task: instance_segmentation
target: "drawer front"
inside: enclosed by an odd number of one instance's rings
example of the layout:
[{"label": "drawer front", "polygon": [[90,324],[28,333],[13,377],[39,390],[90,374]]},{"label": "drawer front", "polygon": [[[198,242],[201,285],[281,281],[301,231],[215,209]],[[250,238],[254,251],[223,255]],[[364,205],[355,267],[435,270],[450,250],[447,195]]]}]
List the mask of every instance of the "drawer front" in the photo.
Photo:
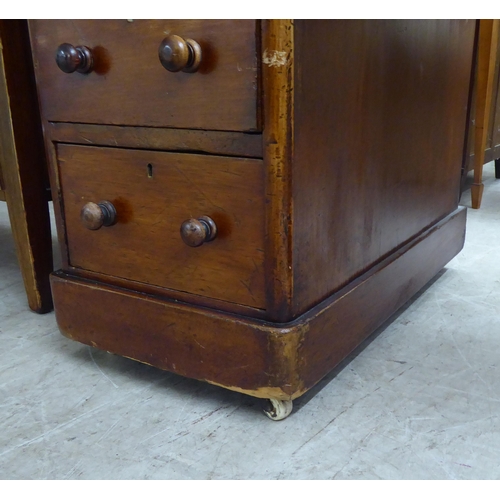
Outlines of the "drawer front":
[{"label": "drawer front", "polygon": [[[94,20],[32,20],[29,24],[42,111],[48,121],[145,126],[159,126],[242,131],[259,130],[258,105],[257,22],[252,20]],[[159,61],[158,48],[167,35],[177,35],[184,40],[191,39],[199,44],[201,51],[201,64],[195,73],[167,71]],[[55,58],[58,47],[64,42],[75,47],[84,46],[90,49],[94,63],[91,73],[65,73],[57,66]]]},{"label": "drawer front", "polygon": [[[57,148],[59,171],[70,266],[257,308],[265,309],[264,278],[264,235],[265,231],[264,196],[264,172],[262,160],[238,159],[205,155],[197,155],[58,144]],[[185,220],[207,216],[215,222],[217,233],[216,238],[197,247],[188,246],[181,237],[180,228]],[[91,231],[81,221],[81,208],[90,202],[110,201],[116,209],[116,224]]]}]

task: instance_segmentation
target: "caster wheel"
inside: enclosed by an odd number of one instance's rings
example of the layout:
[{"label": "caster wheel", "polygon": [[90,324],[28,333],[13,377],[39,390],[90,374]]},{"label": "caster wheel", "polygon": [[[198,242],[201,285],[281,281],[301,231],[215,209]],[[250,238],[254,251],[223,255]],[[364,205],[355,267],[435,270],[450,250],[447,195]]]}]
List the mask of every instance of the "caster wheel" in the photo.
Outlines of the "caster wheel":
[{"label": "caster wheel", "polygon": [[293,401],[289,400],[268,399],[269,408],[264,410],[264,413],[271,419],[277,421],[282,420],[289,416],[292,411],[293,405]]}]

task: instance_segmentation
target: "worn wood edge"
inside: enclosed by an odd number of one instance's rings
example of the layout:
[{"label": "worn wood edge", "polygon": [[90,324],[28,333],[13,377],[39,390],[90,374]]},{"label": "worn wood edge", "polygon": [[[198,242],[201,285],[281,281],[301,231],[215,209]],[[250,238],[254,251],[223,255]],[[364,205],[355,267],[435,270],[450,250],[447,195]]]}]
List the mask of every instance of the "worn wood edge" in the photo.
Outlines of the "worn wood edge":
[{"label": "worn wood edge", "polygon": [[203,381],[219,387],[251,396],[256,398],[263,399],[293,400],[301,396],[303,393],[302,391],[298,391],[293,394],[289,394],[285,392],[279,387],[264,387],[254,390],[243,389],[236,386],[225,386],[216,382],[208,380],[203,380]]},{"label": "worn wood edge", "polygon": [[288,319],[292,298],[293,285],[292,262],[292,211],[291,180],[291,163],[293,155],[293,115],[294,41],[293,20],[263,20],[262,25],[262,39],[263,119],[264,127],[263,131],[264,157],[267,173],[266,198],[267,203],[266,220],[266,239],[267,243],[266,254],[266,283],[268,310],[272,320],[281,321]]},{"label": "worn wood edge", "polygon": [[99,146],[169,151],[205,153],[210,154],[251,158],[263,158],[261,134],[256,134],[234,132],[195,130],[149,127],[139,127],[112,125],[86,124],[55,122],[48,122],[47,132],[53,142]]},{"label": "worn wood edge", "polygon": [[[73,340],[184,376],[204,381],[239,392],[262,398],[294,399],[303,392],[296,372],[298,347],[304,333],[303,325],[295,325],[290,328],[283,328],[250,319],[185,304],[181,304],[67,275],[61,271],[51,274],[51,283],[54,297],[56,321],[62,334]],[[130,319],[148,315],[149,330],[153,329],[156,337],[162,336],[168,326],[175,328],[176,324],[188,321],[188,325],[182,331],[183,344],[188,343],[193,360],[200,359],[200,355],[207,355],[206,347],[200,344],[196,337],[196,330],[210,324],[210,341],[215,344],[223,336],[233,339],[232,344],[248,348],[256,345],[261,346],[250,353],[253,359],[266,359],[264,372],[254,370],[249,366],[241,367],[239,375],[232,375],[234,367],[224,366],[221,377],[229,380],[213,380],[209,375],[211,371],[220,369],[220,357],[213,357],[203,364],[207,376],[195,376],[182,362],[177,353],[164,347],[165,341],[152,340],[150,336],[145,337],[142,355],[138,356],[120,334],[120,342],[108,341],[107,336],[113,337],[118,332],[132,331],[134,339],[140,338],[142,331],[133,330]],[[253,385],[239,383],[241,377],[259,379],[261,383]],[[115,307],[116,314],[102,309],[104,304],[119,304],[123,308]],[[80,320],[78,314],[83,314],[85,319]]]},{"label": "worn wood edge", "polygon": [[[277,385],[264,386],[253,389],[243,388],[236,385],[225,385],[213,380],[209,378],[199,379],[200,380],[222,388],[248,395],[256,398],[263,399],[293,400],[304,394],[307,390],[301,383],[299,379],[299,374],[295,369],[299,361],[297,357],[298,351],[304,335],[307,329],[303,327],[299,326],[292,329],[277,332],[270,329],[267,332],[269,339],[268,346],[274,353],[277,364],[281,364],[282,368],[280,372],[281,377],[274,380],[270,380],[271,385],[273,382]],[[140,363],[141,360],[134,359]]]},{"label": "worn wood edge", "polygon": [[[44,211],[46,215],[43,220],[47,231],[47,239],[42,242],[33,241],[27,218],[23,180],[20,167],[15,132],[16,128],[11,111],[10,92],[4,58],[4,44],[0,41],[0,160],[2,172],[2,181],[4,189],[1,198],[6,201],[18,259],[30,309],[38,313],[46,313],[51,311],[53,307],[49,284],[49,273],[52,268],[52,248],[48,204]],[[45,259],[33,254],[33,246],[41,247],[42,243],[46,254]],[[16,57],[22,57],[21,53]],[[38,199],[34,201],[38,205]],[[25,147],[24,144],[18,147]],[[44,189],[41,185],[39,189]],[[29,200],[32,205],[33,200]],[[31,265],[26,265],[27,261]]]},{"label": "worn wood edge", "polygon": [[[88,295],[77,297],[82,288],[95,294],[94,303],[90,305],[93,314],[110,314],[98,309],[103,294],[113,294],[130,297],[134,304],[129,307],[139,309],[141,303],[158,308],[158,317],[168,309],[169,321],[175,322],[176,315],[189,317],[189,325],[186,329],[186,335],[192,335],[192,330],[209,322],[217,324],[212,334],[214,339],[223,332],[230,333],[235,343],[244,342],[248,336],[265,337],[266,341],[259,343],[261,347],[250,355],[267,360],[265,373],[253,374],[258,378],[265,374],[264,382],[256,386],[242,386],[236,382],[216,380],[211,377],[192,377],[232,390],[260,398],[297,399],[316,384],[419,290],[452,258],[462,249],[465,235],[465,208],[459,208],[413,240],[346,287],[293,321],[281,324],[241,317],[185,304],[180,304],[71,276],[62,272],[54,273],[51,278],[56,306],[56,319],[63,334],[72,339],[113,352],[117,351],[116,346],[100,345],[83,332],[68,331],[65,324],[72,311],[59,310],[58,300],[68,286],[72,288],[70,295],[76,308],[89,307]],[[375,296],[385,299],[396,296],[396,301],[371,312],[345,348],[345,332],[349,331],[349,327],[340,321],[346,310],[369,310]],[[311,357],[311,344],[324,335],[326,330],[329,339],[319,359]],[[128,324],[120,325],[118,317],[113,317],[113,330],[127,328]],[[175,371],[161,363],[153,363],[158,367],[189,377],[189,373]],[[121,346],[116,353],[144,362],[126,353],[126,346]],[[411,269],[405,278],[401,278],[400,266]],[[194,338],[192,347],[195,358],[197,349]],[[419,265],[412,268],[408,264],[416,260]],[[163,325],[159,318],[157,327],[160,331]],[[247,371],[251,373],[252,367],[246,367]]]}]

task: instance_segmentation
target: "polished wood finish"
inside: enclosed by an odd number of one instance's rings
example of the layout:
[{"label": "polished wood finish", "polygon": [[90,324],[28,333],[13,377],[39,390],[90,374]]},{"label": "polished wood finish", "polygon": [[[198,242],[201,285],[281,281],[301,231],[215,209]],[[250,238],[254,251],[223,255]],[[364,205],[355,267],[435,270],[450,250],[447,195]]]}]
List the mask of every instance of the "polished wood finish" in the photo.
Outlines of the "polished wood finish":
[{"label": "polished wood finish", "polygon": [[[58,325],[71,338],[188,376],[261,397],[293,399],[309,389],[438,272],[461,249],[464,239],[465,211],[457,210],[476,22],[458,21],[265,20],[241,25],[255,27],[258,33],[240,35],[248,41],[240,60],[241,40],[233,22],[217,22],[219,41],[225,40],[223,53],[211,76],[232,79],[228,66],[245,59],[254,60],[252,106],[236,109],[229,119],[225,109],[241,79],[226,93],[227,80],[217,91],[217,109],[208,90],[203,99],[188,101],[192,112],[179,115],[174,107],[168,122],[157,122],[157,110],[143,109],[128,123],[116,123],[116,108],[127,98],[138,99],[132,87],[145,85],[127,62],[127,53],[148,75],[160,68],[163,78],[183,78],[186,84],[204,76],[206,37],[212,36],[213,21],[180,21],[159,38],[144,29],[171,21],[143,22],[126,43],[115,32],[118,21],[109,21],[109,44],[117,55],[113,68],[128,67],[119,92],[108,94],[109,86],[95,87],[98,102],[105,93],[110,101],[101,111],[101,122],[85,123],[83,101],[66,106],[64,124],[53,114],[60,109],[42,107],[53,190],[60,195],[55,208],[64,266],[53,278]],[[166,72],[158,61],[136,59],[135,53],[154,39],[156,44],[171,33],[199,41],[204,57],[197,73]],[[82,205],[108,199],[117,209],[116,225],[89,232],[79,221]],[[46,103],[54,101],[57,87],[51,79],[66,77],[60,72],[51,76],[39,65],[38,84]],[[36,62],[44,59],[48,23],[31,21]],[[214,240],[204,243],[208,232],[201,217],[212,219],[218,231]],[[95,34],[99,23],[88,21],[78,25]],[[253,122],[260,125],[251,131],[240,124]],[[57,30],[67,29],[64,21],[54,21]],[[83,83],[94,77],[73,74]],[[180,92],[180,106],[189,106]],[[95,45],[83,38],[77,43]]]},{"label": "polished wood finish", "polygon": [[[68,245],[70,265],[102,273],[260,308],[264,307],[264,214],[263,191],[264,173],[261,161],[202,155],[192,155],[149,151],[62,145],[57,148],[64,215]],[[216,240],[197,248],[189,248],[182,239],[179,230],[184,220],[204,214],[214,220],[218,230]],[[115,225],[90,232],[81,224],[80,215],[83,204],[106,199],[116,207],[117,217]]]},{"label": "polished wood finish", "polygon": [[[294,367],[288,360],[296,354],[299,337],[296,332],[283,328],[232,315],[224,315],[220,311],[196,307],[192,305],[160,300],[156,297],[107,286],[59,272],[51,277],[56,305],[56,319],[63,334],[72,339],[190,377],[211,382],[262,397],[267,397],[271,394],[288,399],[296,387],[285,387],[292,374],[285,373],[287,366]],[[109,311],[120,311],[111,315]]]},{"label": "polished wood finish", "polygon": [[482,175],[484,162],[487,137],[487,132],[490,116],[496,58],[496,53],[499,41],[498,33],[499,29],[499,20],[481,20],[479,24],[479,35],[477,61],[477,70],[475,96],[474,131],[474,181],[471,187],[471,192],[472,208],[476,209],[480,208],[484,186],[482,182]]},{"label": "polished wood finish", "polygon": [[[226,315],[219,312],[161,300],[129,291],[101,285],[60,273],[51,277],[57,307],[56,316],[61,331],[68,337],[104,350],[120,354],[179,374],[213,383],[260,398],[295,399],[312,387],[435,275],[462,247],[464,239],[465,209],[461,208],[432,227],[409,244],[388,257],[352,283],[346,290],[334,295],[306,314],[287,324],[275,324]],[[401,288],[401,278],[407,285]],[[120,311],[113,315],[108,311]]]},{"label": "polished wood finish", "polygon": [[301,345],[301,360],[304,385],[309,388],[328,373],[329,367],[337,365],[341,361],[353,350],[386,319],[435,276],[463,247],[465,236],[466,210],[461,206],[449,215],[362,275],[328,300],[329,306],[324,307],[320,304],[311,311],[312,315],[324,316],[315,329],[311,326]]},{"label": "polished wood finish", "polygon": [[180,233],[183,240],[189,247],[196,247],[200,246],[204,243],[212,241],[217,236],[217,228],[215,222],[209,217],[203,216],[197,219],[190,219],[185,221],[181,224]]},{"label": "polished wood finish", "polygon": [[193,73],[197,71],[202,60],[202,51],[200,45],[195,41],[191,39],[184,39],[176,35],[170,35],[161,41],[158,52],[160,61],[164,68],[171,72],[176,72],[181,71],[189,73]]},{"label": "polished wood finish", "polygon": [[116,210],[112,203],[105,201],[98,202],[100,203],[89,202],[84,205],[80,213],[80,218],[84,227],[91,230],[97,230],[104,226],[107,227],[114,225],[116,223],[117,217]]},{"label": "polished wood finish", "polygon": [[[383,257],[450,212],[457,206],[466,122],[475,23],[465,21],[429,20],[424,23],[398,20],[384,21],[351,20],[335,23],[335,30],[329,21],[295,21],[295,98],[293,184],[293,234],[294,316],[301,313],[351,281]],[[333,47],[327,70],[316,72],[316,56],[326,46]],[[323,130],[331,131],[326,139]]]},{"label": "polished wood finish", "polygon": [[[256,53],[256,31],[258,24],[255,20],[140,20],[38,20],[30,22],[35,64],[37,68],[41,108],[46,119],[50,121],[116,125],[124,125],[236,131],[260,130],[258,99],[259,74]],[[158,58],[158,48],[166,32],[197,40],[203,52],[203,60],[196,73],[171,73],[163,68]],[[64,74],[53,60],[55,52],[60,43],[67,41],[75,45],[87,46],[93,52],[94,68],[91,74]]]},{"label": "polished wood finish", "polygon": [[83,46],[79,46],[75,47],[68,43],[63,43],[57,48],[56,55],[56,63],[61,70],[65,73],[72,73],[76,71],[80,73],[88,73],[92,71],[93,65],[93,58],[91,50],[87,47]]},{"label": "polished wood finish", "polygon": [[52,270],[52,243],[48,203],[49,199],[47,170],[32,62],[26,20],[0,20],[0,200],[6,200],[18,259],[30,308],[35,312],[44,313],[52,310],[52,298],[49,281],[49,274]]}]

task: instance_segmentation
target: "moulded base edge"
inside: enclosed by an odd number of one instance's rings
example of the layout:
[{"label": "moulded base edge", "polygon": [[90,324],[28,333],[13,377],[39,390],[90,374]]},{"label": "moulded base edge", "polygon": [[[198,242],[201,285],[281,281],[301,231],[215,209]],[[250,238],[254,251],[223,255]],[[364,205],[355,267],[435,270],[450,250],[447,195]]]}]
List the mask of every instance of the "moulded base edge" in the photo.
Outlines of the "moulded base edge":
[{"label": "moulded base edge", "polygon": [[297,398],[315,385],[441,270],[464,247],[466,210],[459,208],[392,254],[341,290],[290,323],[278,324],[220,312],[164,299],[72,276],[61,271],[52,274],[51,280],[57,323],[62,333],[71,339],[188,377],[201,380],[256,397],[289,400]]}]

